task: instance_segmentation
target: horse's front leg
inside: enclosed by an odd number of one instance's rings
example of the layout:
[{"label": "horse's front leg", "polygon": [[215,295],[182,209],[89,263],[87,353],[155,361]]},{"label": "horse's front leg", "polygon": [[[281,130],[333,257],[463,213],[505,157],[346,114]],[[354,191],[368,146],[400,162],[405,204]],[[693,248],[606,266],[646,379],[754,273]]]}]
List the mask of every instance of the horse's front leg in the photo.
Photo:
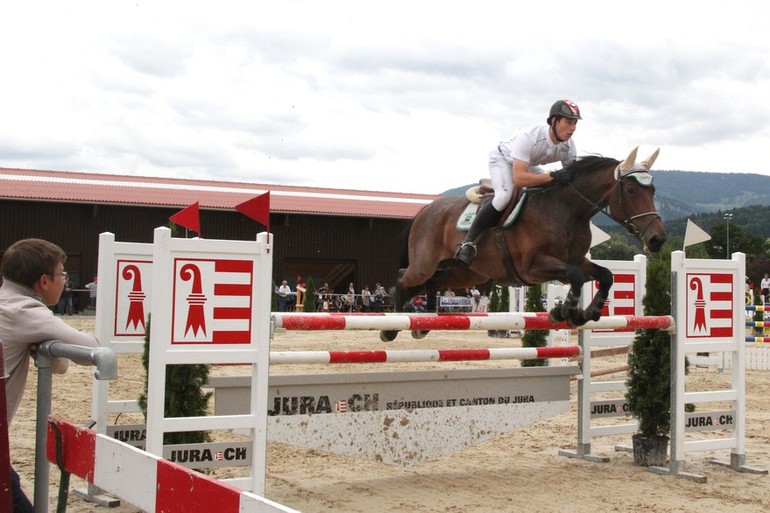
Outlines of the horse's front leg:
[{"label": "horse's front leg", "polygon": [[568,325],[573,327],[583,325],[587,321],[579,307],[582,287],[587,279],[582,270],[578,266],[566,264],[564,271],[566,279],[564,280],[570,284],[570,289],[563,303],[552,308],[549,314],[549,319],[553,322],[558,322],[567,321]]},{"label": "horse's front leg", "polygon": [[599,283],[598,289],[590,304],[585,310],[583,314],[586,321],[599,321],[603,308],[606,301],[609,296],[609,292],[614,282],[614,278],[612,272],[608,269],[599,265],[592,263],[592,270],[591,274]]}]

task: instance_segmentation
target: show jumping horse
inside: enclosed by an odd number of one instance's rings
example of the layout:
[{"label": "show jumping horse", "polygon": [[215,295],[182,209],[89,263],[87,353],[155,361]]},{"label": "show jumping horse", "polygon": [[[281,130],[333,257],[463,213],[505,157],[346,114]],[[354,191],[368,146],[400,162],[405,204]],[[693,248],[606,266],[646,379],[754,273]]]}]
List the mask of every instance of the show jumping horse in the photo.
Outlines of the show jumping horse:
[{"label": "show jumping horse", "polygon": [[[553,322],[565,321],[572,326],[579,326],[590,320],[598,320],[613,283],[612,273],[606,268],[593,263],[586,257],[591,243],[590,220],[599,212],[605,213],[639,239],[648,250],[658,253],[666,239],[666,234],[653,200],[655,190],[649,171],[658,155],[659,149],[643,162],[636,163],[637,146],[622,163],[615,159],[597,156],[582,157],[569,167],[573,174],[570,183],[528,189],[526,201],[514,223],[507,227],[499,226],[488,231],[477,245],[479,251],[469,267],[452,258],[465,233],[456,228],[459,217],[469,203],[465,197],[442,197],[423,208],[413,220],[408,237],[408,267],[399,270],[396,289],[396,305],[422,291],[427,291],[429,300],[434,299],[435,292],[447,288],[468,288],[491,280],[500,285],[533,285],[555,280],[571,285],[566,300],[548,313]],[[598,291],[585,311],[578,307],[582,286],[589,280],[598,280]],[[381,340],[390,341],[396,337],[398,331],[382,331]],[[426,333],[413,332],[413,336],[420,338]]]}]

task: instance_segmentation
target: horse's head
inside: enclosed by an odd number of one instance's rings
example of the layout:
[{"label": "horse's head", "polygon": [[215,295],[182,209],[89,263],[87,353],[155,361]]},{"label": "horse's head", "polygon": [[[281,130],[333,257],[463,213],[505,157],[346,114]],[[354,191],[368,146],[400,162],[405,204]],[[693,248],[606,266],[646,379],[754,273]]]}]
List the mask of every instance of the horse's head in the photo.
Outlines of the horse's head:
[{"label": "horse's head", "polygon": [[638,147],[635,147],[623,162],[619,164],[615,170],[616,188],[618,194],[613,194],[609,204],[610,215],[624,226],[643,243],[646,248],[653,252],[659,252],[667,238],[660,216],[655,209],[654,198],[655,189],[650,169],[659,153],[659,148],[645,160],[641,162],[636,162]]}]

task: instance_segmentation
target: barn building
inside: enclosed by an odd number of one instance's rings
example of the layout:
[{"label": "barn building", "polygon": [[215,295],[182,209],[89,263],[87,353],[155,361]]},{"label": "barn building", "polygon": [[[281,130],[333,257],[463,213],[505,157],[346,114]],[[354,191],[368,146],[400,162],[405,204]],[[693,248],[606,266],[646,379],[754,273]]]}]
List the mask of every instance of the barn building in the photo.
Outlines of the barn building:
[{"label": "barn building", "polygon": [[199,202],[202,237],[212,239],[253,240],[265,227],[233,210],[236,205],[270,191],[270,230],[274,235],[273,277],[277,284],[286,279],[294,290],[298,275],[305,281],[312,276],[317,287],[327,281],[336,292],[345,292],[352,281],[358,289],[380,282],[387,288],[395,284],[395,275],[399,267],[401,239],[410,219],[423,207],[439,196],[247,183],[0,168],[0,252],[19,239],[34,237],[48,240],[61,246],[69,256],[65,269],[80,288],[97,273],[98,234],[111,231],[120,242],[152,242],[153,230],[168,223],[169,217],[195,202]]}]

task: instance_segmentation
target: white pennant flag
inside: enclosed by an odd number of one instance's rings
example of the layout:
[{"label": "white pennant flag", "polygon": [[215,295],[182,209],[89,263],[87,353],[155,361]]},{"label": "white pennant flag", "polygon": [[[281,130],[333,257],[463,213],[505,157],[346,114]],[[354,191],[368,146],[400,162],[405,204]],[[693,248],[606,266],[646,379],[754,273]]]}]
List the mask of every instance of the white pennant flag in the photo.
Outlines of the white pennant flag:
[{"label": "white pennant flag", "polygon": [[611,236],[606,232],[601,229],[594,224],[590,222],[590,226],[592,238],[590,247],[592,248],[598,245],[611,239]]},{"label": "white pennant flag", "polygon": [[685,236],[684,238],[683,249],[687,247],[692,245],[710,240],[712,237],[705,231],[694,223],[688,218]]}]

